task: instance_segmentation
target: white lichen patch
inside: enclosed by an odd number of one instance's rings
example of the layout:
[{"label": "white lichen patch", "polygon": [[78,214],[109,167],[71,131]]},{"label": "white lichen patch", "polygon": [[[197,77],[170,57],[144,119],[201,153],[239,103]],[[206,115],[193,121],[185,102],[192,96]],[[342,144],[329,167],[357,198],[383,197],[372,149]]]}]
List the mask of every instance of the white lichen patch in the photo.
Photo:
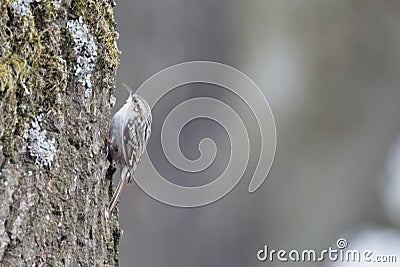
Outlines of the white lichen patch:
[{"label": "white lichen patch", "polygon": [[55,7],[57,9],[61,7],[61,0],[56,0],[54,1],[53,2],[53,7]]},{"label": "white lichen patch", "polygon": [[23,136],[26,141],[27,141],[28,145],[28,150],[31,157],[35,158],[35,164],[41,167],[46,166],[50,167],[55,157],[56,153],[56,148],[55,146],[56,142],[54,138],[50,139],[47,138],[47,134],[46,130],[42,130],[40,123],[42,119],[41,114],[36,120],[32,120],[31,124],[29,129],[25,129]]},{"label": "white lichen patch", "polygon": [[16,13],[17,13],[22,16],[25,16],[32,15],[31,9],[30,8],[30,4],[34,2],[40,2],[40,0],[16,0],[12,2],[12,6]]},{"label": "white lichen patch", "polygon": [[71,20],[67,22],[67,28],[70,32],[74,40],[75,45],[74,49],[77,56],[77,61],[74,70],[79,83],[85,87],[85,92],[84,94],[85,98],[91,96],[92,92],[92,84],[91,80],[93,71],[95,67],[97,59],[97,46],[92,35],[90,33],[87,25],[83,22],[83,17],[80,17],[76,20]]}]

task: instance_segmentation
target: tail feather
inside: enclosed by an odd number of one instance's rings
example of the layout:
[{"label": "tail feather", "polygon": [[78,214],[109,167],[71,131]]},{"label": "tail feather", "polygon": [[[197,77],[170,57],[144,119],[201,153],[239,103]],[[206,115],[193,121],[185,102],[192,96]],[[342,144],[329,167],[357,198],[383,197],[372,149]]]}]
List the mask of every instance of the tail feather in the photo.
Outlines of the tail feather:
[{"label": "tail feather", "polygon": [[117,203],[120,195],[125,184],[130,175],[129,171],[128,170],[124,168],[125,169],[121,170],[121,178],[115,191],[110,202],[108,210],[108,213],[111,214]]}]

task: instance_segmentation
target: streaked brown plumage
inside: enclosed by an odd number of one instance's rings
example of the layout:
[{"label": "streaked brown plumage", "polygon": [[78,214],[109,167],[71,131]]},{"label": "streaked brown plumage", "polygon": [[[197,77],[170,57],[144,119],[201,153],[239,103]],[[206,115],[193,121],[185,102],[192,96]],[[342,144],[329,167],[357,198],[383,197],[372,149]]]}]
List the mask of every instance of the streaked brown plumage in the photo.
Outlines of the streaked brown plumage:
[{"label": "streaked brown plumage", "polygon": [[110,141],[109,152],[111,157],[119,166],[121,170],[121,178],[112,198],[107,212],[111,213],[117,202],[120,194],[126,182],[131,182],[135,171],[141,156],[145,150],[148,139],[150,136],[152,119],[151,110],[147,102],[140,96],[134,93],[129,87],[125,85],[130,94],[125,104],[112,118],[109,133],[109,143]]}]

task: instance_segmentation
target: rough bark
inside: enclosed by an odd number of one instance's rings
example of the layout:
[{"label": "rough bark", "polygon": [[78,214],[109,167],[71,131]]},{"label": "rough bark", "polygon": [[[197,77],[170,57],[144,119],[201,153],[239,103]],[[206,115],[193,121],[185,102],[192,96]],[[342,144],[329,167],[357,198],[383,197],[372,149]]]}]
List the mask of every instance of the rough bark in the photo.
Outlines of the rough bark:
[{"label": "rough bark", "polygon": [[108,164],[105,137],[109,123],[112,94],[115,88],[114,79],[118,61],[118,53],[112,2],[107,0],[62,0],[58,1],[34,0],[4,0],[0,7],[0,209],[0,266],[114,266],[118,264],[118,243],[120,232],[116,218],[106,219],[105,212],[111,193],[111,181],[107,177]]}]

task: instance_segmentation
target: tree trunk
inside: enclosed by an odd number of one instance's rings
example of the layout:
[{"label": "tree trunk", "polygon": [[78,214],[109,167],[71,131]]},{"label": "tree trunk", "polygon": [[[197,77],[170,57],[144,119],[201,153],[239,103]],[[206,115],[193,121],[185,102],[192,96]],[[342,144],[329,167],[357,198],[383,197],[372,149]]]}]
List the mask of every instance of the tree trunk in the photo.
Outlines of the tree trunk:
[{"label": "tree trunk", "polygon": [[36,0],[2,0],[0,8],[0,217],[0,266],[118,266],[118,245],[120,234],[117,218],[105,218],[105,211],[111,195],[111,179],[107,172],[109,166],[105,138],[109,123],[112,94],[115,88],[114,79],[118,61],[117,37],[112,9],[112,0],[62,0],[58,1]]}]

